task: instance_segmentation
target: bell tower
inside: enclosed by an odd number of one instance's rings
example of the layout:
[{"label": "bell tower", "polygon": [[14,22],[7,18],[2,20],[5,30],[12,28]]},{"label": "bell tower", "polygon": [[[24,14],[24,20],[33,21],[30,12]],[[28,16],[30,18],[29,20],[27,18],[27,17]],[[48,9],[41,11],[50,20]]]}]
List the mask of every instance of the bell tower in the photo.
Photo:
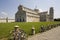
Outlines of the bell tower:
[{"label": "bell tower", "polygon": [[49,17],[50,21],[54,21],[54,11],[53,7],[50,7],[49,14],[50,16]]}]

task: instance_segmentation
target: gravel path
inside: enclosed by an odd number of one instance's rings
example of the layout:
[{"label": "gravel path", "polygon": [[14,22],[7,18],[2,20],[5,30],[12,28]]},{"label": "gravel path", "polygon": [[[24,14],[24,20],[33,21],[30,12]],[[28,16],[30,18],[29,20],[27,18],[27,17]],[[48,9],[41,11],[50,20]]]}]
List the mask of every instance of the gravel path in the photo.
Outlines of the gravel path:
[{"label": "gravel path", "polygon": [[60,26],[55,28],[54,28],[50,30],[43,33],[40,33],[30,37],[28,37],[28,40],[60,40]]}]

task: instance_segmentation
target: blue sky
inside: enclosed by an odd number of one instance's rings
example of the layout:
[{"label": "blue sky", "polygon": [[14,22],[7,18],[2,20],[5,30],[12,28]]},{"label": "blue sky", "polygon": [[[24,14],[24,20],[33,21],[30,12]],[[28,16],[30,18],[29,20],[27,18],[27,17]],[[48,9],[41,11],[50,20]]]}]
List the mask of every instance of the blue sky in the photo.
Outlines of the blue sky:
[{"label": "blue sky", "polygon": [[59,3],[60,5],[60,0],[0,0],[0,18],[3,18],[1,17],[6,18],[4,17],[13,18],[14,20],[15,14],[18,10],[18,6],[21,4],[26,7],[33,9],[36,7],[36,8],[41,10],[42,12],[42,10],[45,11],[49,10],[50,7],[54,7],[54,18],[60,18],[60,7]]}]

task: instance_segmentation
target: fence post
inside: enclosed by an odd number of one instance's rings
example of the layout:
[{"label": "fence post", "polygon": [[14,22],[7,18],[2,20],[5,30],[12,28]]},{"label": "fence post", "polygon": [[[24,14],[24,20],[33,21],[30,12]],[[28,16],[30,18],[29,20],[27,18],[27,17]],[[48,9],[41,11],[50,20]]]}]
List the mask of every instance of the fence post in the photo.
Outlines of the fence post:
[{"label": "fence post", "polygon": [[6,21],[8,24],[8,18],[7,16]]},{"label": "fence post", "polygon": [[35,27],[32,27],[32,35],[36,34],[35,33]]}]

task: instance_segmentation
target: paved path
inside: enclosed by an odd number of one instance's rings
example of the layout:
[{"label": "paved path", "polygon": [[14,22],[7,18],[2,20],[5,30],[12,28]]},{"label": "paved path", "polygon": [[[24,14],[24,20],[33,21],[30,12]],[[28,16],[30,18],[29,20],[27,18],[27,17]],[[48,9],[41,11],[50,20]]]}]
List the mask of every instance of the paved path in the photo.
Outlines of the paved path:
[{"label": "paved path", "polygon": [[55,27],[57,28],[54,28],[50,30],[43,33],[40,33],[35,35],[28,38],[28,40],[60,40],[60,27]]}]

